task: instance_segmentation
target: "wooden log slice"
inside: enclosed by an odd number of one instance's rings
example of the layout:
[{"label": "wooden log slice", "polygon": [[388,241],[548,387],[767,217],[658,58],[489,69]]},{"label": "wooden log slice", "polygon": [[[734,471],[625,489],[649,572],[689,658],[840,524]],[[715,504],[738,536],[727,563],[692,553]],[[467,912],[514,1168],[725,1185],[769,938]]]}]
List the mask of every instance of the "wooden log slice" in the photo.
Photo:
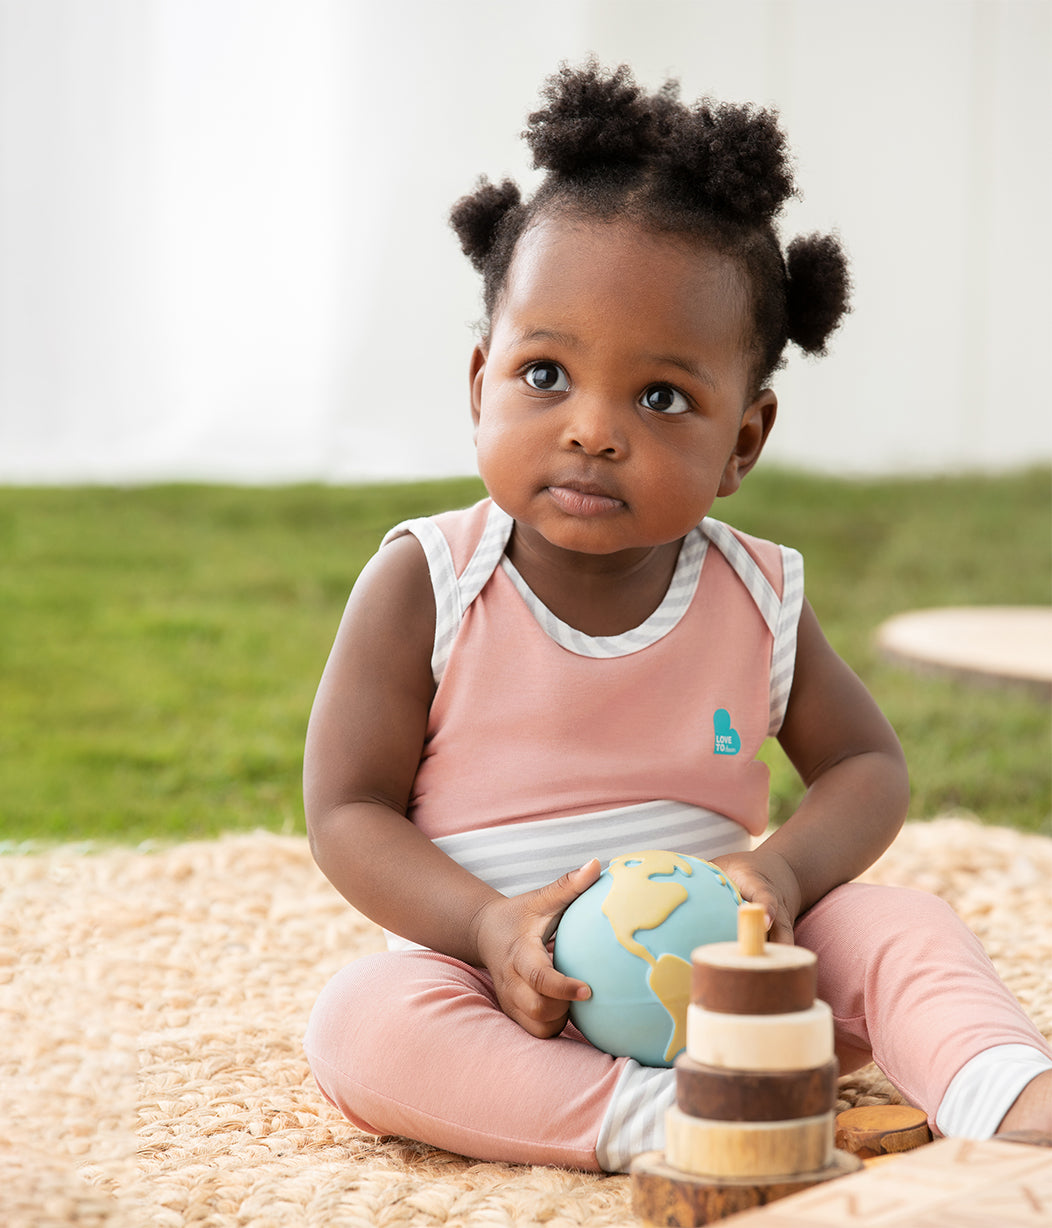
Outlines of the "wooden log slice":
[{"label": "wooden log slice", "polygon": [[834,1113],[830,1111],[810,1118],[770,1122],[724,1122],[689,1116],[674,1106],[667,1111],[665,1156],[670,1165],[685,1172],[714,1178],[747,1177],[770,1179],[778,1176],[822,1169],[831,1162],[834,1150]]},{"label": "wooden log slice", "polygon": [[719,943],[696,948],[692,955],[692,975],[691,1000],[697,1005],[715,1012],[752,1015],[775,1014],[807,1010],[816,997],[817,977],[817,961],[813,953],[802,947],[765,943],[762,954],[753,956],[743,955],[737,943]]},{"label": "wooden log slice", "polygon": [[634,1213],[649,1224],[680,1228],[690,1228],[715,1222],[728,1216],[770,1203],[827,1181],[859,1171],[862,1167],[861,1160],[842,1152],[836,1152],[830,1165],[816,1172],[781,1177],[771,1182],[748,1179],[729,1179],[717,1181],[684,1173],[670,1166],[661,1152],[648,1152],[636,1157],[631,1164],[632,1204]]},{"label": "wooden log slice", "polygon": [[687,1009],[687,1055],[699,1064],[729,1069],[763,1071],[804,1070],[824,1065],[834,1054],[833,1022],[829,1005],[817,999],[807,1010],[775,1015],[736,1015],[709,1011],[692,1003]]},{"label": "wooden log slice", "polygon": [[677,1106],[685,1113],[693,1116],[725,1121],[773,1121],[816,1116],[834,1110],[837,1098],[838,1062],[834,1057],[820,1066],[798,1071],[731,1071],[694,1062],[684,1054],[676,1060]]},{"label": "wooden log slice", "polygon": [[836,1146],[865,1160],[911,1150],[932,1141],[926,1115],[922,1110],[904,1105],[858,1106],[840,1113],[836,1119]]}]

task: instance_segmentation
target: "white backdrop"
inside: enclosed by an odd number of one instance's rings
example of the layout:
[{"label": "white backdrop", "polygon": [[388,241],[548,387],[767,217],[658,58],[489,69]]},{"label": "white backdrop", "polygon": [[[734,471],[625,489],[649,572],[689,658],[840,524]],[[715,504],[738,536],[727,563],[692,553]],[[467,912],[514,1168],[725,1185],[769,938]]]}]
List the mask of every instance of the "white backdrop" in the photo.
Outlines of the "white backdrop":
[{"label": "white backdrop", "polygon": [[924,472],[1014,465],[1052,459],[1052,409],[1048,397],[1052,80],[1052,4],[1043,0],[403,0],[0,0],[0,481],[333,480],[472,472],[465,375],[478,305],[476,280],[445,223],[449,205],[483,173],[534,182],[518,133],[547,73],[594,50],[605,63],[628,60],[649,85],[679,75],[685,92],[777,105],[792,139],[805,199],[794,207],[785,232],[838,227],[853,258],[857,304],[824,362],[793,361],[777,382],[783,409],[768,454],[792,465],[843,473]]}]

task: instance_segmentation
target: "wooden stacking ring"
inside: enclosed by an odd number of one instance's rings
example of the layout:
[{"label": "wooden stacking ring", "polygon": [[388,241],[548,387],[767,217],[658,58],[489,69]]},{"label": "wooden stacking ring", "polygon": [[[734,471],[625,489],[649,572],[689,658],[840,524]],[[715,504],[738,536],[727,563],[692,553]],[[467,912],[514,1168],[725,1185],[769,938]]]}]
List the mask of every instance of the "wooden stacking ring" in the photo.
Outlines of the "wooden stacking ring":
[{"label": "wooden stacking ring", "polygon": [[682,1111],[692,1116],[725,1121],[775,1121],[816,1116],[832,1110],[836,1105],[838,1061],[834,1058],[817,1067],[795,1071],[731,1071],[694,1062],[684,1054],[676,1060],[677,1104]]},{"label": "wooden stacking ring", "polygon": [[811,1005],[817,993],[817,962],[813,953],[802,947],[766,943],[763,954],[755,956],[742,955],[738,943],[719,943],[697,948],[692,955],[692,1002],[710,1011],[745,1015],[778,1014],[807,1010]]}]

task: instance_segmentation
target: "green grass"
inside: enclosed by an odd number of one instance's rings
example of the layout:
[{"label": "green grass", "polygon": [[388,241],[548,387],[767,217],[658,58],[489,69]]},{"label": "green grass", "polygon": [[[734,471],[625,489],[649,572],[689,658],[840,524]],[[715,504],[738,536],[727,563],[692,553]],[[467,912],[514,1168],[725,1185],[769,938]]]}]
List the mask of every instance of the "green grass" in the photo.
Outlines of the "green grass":
[{"label": "green grass", "polygon": [[[476,480],[351,488],[293,487],[272,489],[187,486],[140,488],[0,489],[0,841],[177,838],[241,829],[303,830],[299,775],[303,736],[313,693],[352,581],[388,526],[402,518],[471,502],[481,491]],[[762,470],[715,513],[750,531],[798,546],[805,554],[809,595],[833,644],[863,676],[902,736],[912,765],[915,817],[959,809],[1026,830],[1050,832],[1050,713],[1048,704],[1023,693],[916,676],[876,660],[871,637],[880,620],[903,609],[950,603],[1045,603],[1049,598],[1051,484],[1045,472],[988,478],[853,483]],[[767,757],[773,772],[772,814],[779,820],[792,810],[799,788],[776,746]]]}]

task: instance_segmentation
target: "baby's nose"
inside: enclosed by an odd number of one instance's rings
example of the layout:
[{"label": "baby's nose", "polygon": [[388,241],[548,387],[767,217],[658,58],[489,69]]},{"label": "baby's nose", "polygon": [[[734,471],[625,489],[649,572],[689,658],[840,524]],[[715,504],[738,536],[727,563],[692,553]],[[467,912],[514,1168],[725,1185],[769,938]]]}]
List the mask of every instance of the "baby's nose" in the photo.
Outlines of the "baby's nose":
[{"label": "baby's nose", "polygon": [[625,451],[627,442],[624,422],[620,411],[602,398],[592,397],[575,398],[569,414],[566,433],[569,446],[578,448],[591,455],[618,456]]}]

